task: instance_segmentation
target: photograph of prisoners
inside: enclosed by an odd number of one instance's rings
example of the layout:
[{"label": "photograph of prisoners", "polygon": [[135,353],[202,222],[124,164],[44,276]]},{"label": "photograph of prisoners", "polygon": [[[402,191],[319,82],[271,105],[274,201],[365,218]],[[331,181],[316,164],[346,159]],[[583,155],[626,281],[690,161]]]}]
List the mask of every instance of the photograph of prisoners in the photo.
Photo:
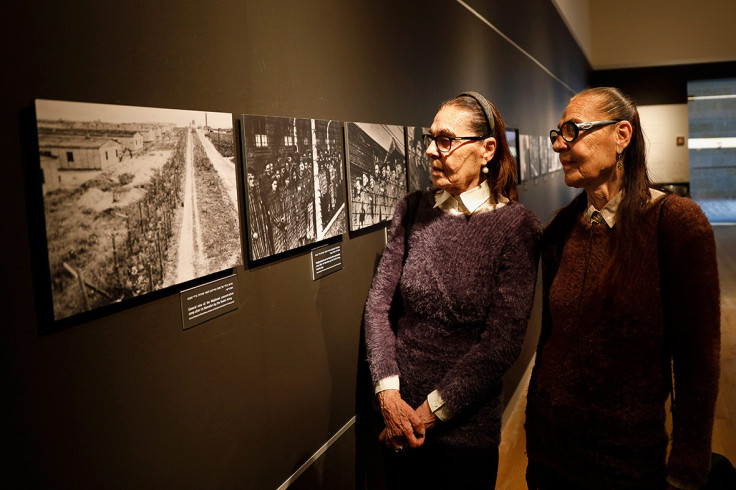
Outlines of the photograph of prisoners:
[{"label": "photograph of prisoners", "polygon": [[349,122],[345,127],[347,146],[347,164],[349,179],[350,205],[350,230],[357,230],[392,219],[395,207],[399,199],[405,195],[407,191],[405,160],[404,131],[403,126]]},{"label": "photograph of prisoners", "polygon": [[231,114],[45,100],[36,101],[37,128],[54,319],[57,320],[214,273],[242,263]]},{"label": "photograph of prisoners", "polygon": [[304,119],[268,116],[242,115],[245,169],[247,221],[251,260],[256,260],[304,246],[324,239],[342,234],[346,231],[346,205],[345,200],[341,129],[338,121]]},{"label": "photograph of prisoners", "polygon": [[413,192],[419,190],[428,190],[433,188],[431,177],[430,159],[426,154],[426,147],[423,140],[423,134],[429,134],[429,128],[410,126],[406,128],[407,142],[407,169],[409,188],[409,192]]}]

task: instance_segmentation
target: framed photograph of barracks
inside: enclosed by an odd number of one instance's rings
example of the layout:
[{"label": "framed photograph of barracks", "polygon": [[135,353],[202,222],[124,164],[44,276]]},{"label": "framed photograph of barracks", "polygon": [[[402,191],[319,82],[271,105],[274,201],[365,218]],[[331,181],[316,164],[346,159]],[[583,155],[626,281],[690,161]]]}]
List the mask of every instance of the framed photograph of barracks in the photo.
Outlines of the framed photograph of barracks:
[{"label": "framed photograph of barracks", "polygon": [[223,113],[45,100],[35,101],[52,303],[54,320],[58,320],[195,279],[242,264],[233,142],[232,114]]}]

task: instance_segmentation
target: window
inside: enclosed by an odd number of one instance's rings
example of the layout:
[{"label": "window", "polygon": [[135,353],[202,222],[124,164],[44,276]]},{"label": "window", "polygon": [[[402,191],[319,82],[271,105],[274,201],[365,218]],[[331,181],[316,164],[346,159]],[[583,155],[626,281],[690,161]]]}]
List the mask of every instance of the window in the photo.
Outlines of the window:
[{"label": "window", "polygon": [[72,162],[74,162],[74,155],[72,151],[67,151],[69,152],[66,152],[67,161],[71,163]]},{"label": "window", "polygon": [[720,79],[694,81],[688,82],[688,117],[689,135],[688,142],[690,169],[690,192],[692,197],[701,207],[711,222],[736,222],[736,79]]},{"label": "window", "polygon": [[261,148],[269,146],[268,145],[268,138],[266,134],[256,134],[255,137],[255,143],[257,148]]}]

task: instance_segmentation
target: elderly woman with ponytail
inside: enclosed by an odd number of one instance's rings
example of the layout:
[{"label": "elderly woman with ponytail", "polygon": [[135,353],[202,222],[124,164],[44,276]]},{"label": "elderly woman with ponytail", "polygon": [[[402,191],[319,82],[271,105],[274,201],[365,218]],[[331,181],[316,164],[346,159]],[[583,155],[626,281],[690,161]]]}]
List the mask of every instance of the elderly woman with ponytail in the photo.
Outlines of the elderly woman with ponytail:
[{"label": "elderly woman with ponytail", "polygon": [[[632,100],[615,88],[594,88],[575,95],[565,110],[557,129],[550,131],[551,142],[562,163],[566,185],[584,189],[545,229],[542,244],[543,298],[543,326],[528,394],[526,427],[528,460],[527,479],[530,489],[631,489],[700,488],[707,478],[711,454],[711,436],[718,385],[720,337],[719,287],[714,235],[706,218],[694,201],[654,190],[647,175],[645,143],[636,106]],[[669,457],[665,404],[672,392],[673,424]]]},{"label": "elderly woman with ponytail", "polygon": [[[477,92],[469,92],[442,103],[425,138],[434,189],[413,194],[419,199],[403,198],[397,206],[388,241],[366,302],[365,319],[368,360],[385,427],[379,438],[385,446],[386,481],[390,489],[493,489],[496,481],[502,409],[502,377],[520,353],[532,304],[537,264],[537,242],[541,235],[540,221],[519,202],[515,182],[516,166],[506,141],[503,120],[493,105]],[[398,302],[401,306],[393,316],[390,309]]]}]

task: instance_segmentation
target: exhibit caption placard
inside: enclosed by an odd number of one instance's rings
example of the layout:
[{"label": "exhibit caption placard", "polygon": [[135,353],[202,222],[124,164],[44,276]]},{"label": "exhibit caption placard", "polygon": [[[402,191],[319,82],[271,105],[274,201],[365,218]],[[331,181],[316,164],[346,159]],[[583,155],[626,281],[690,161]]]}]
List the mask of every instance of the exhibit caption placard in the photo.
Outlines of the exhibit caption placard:
[{"label": "exhibit caption placard", "polygon": [[341,243],[327,245],[311,250],[313,276],[313,280],[317,280],[330,274],[343,269],[342,247]]},{"label": "exhibit caption placard", "polygon": [[239,300],[236,277],[233,273],[232,275],[180,292],[180,298],[182,318],[182,329],[186,330],[225,313],[235,310],[239,307]]}]

